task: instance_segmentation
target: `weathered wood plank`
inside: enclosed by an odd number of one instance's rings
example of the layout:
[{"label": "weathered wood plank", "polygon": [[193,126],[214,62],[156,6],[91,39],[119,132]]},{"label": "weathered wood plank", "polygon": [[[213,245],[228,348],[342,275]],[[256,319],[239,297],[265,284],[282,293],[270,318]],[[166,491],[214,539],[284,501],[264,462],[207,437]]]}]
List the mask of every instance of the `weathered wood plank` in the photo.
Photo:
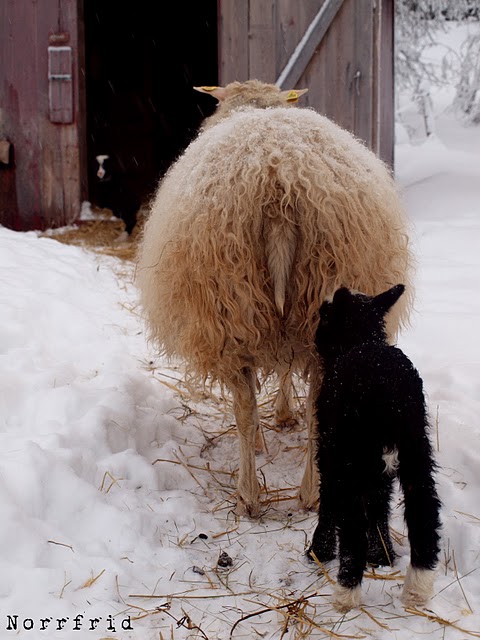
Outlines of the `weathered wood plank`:
[{"label": "weathered wood plank", "polygon": [[393,163],[393,124],[394,114],[393,91],[393,0],[345,0],[297,85],[309,87],[309,104],[361,138],[387,163]]},{"label": "weathered wood plank", "polygon": [[265,82],[274,83],[276,79],[276,48],[277,44],[276,33],[276,0],[258,0],[250,3],[249,28],[249,77],[252,79],[258,79]]},{"label": "weathered wood plank", "polygon": [[[39,74],[42,84],[41,89],[42,97],[45,102],[41,126],[41,133],[43,142],[41,157],[41,186],[43,221],[45,227],[60,226],[71,223],[78,216],[81,201],[80,186],[79,146],[77,120],[79,111],[78,66],[77,50],[78,44],[78,27],[77,0],[58,0],[56,6],[38,16],[38,42],[43,41],[46,46],[42,48],[42,57],[45,56],[45,65],[48,59],[48,44],[52,42],[61,42],[72,48],[72,70],[73,107],[71,122],[49,123],[49,96],[48,87],[49,81],[44,72]],[[68,90],[62,99],[69,101]],[[52,149],[57,149],[56,153],[52,153]]]},{"label": "weathered wood plank", "polygon": [[289,86],[295,87],[298,81],[333,21],[344,0],[326,0],[309,26],[286,65],[280,74],[277,80],[277,85],[283,88]]},{"label": "weathered wood plank", "polygon": [[355,69],[353,64],[355,56],[353,35],[353,27],[355,16],[352,7],[354,0],[345,0],[311,60],[299,84],[309,86],[310,103],[318,110],[349,130],[353,130],[354,124],[353,118],[354,106],[352,95],[355,91],[354,82]]},{"label": "weathered wood plank", "polygon": [[218,4],[219,60],[219,84],[224,85],[236,80],[243,82],[249,79],[249,3],[245,0],[219,0]]},{"label": "weathered wood plank", "polygon": [[374,74],[373,69],[375,54],[373,45],[374,35],[374,10],[373,6],[376,0],[355,0],[355,19],[353,27],[354,41],[354,56],[352,62],[354,66],[353,77],[352,105],[354,109],[352,130],[375,150],[375,142],[373,134],[374,122],[376,115],[374,108],[373,89]]},{"label": "weathered wood plank", "polygon": [[80,185],[80,202],[87,200],[88,196],[87,135],[86,81],[85,36],[85,17],[84,0],[77,0],[76,20],[78,25],[77,32],[77,49],[76,64],[74,67],[74,75],[76,74],[75,84],[77,88],[77,109],[76,120],[78,140],[78,166]]},{"label": "weathered wood plank", "polygon": [[393,55],[394,47],[394,0],[378,0],[374,23],[374,43],[375,53],[373,71],[373,88],[375,111],[374,117],[376,125],[373,130],[373,146],[380,157],[393,168],[394,164],[394,59]]},{"label": "weathered wood plank", "polygon": [[[295,49],[305,32],[324,2],[324,0],[302,0],[302,2],[292,3],[291,0],[277,0],[277,7],[276,16],[277,24],[276,29],[277,35],[276,58],[276,77],[278,77],[293,53]],[[301,98],[301,106],[311,106],[315,105],[310,92]],[[315,78],[314,84],[322,84],[320,78]],[[295,88],[308,88],[304,81],[302,85]],[[285,89],[293,89],[293,86],[289,86]]]},{"label": "weathered wood plank", "polygon": [[[30,3],[8,0],[0,4],[2,14],[0,18],[0,76],[3,80],[0,84],[0,101],[2,117],[3,136],[13,143],[15,159],[13,169],[8,176],[9,184],[8,191],[10,202],[2,212],[1,221],[16,229],[21,229],[24,220],[27,228],[35,228],[41,220],[40,194],[38,164],[36,157],[39,141],[37,120],[32,116],[39,112],[39,99],[35,72],[37,67],[31,59],[35,41],[35,16]],[[14,207],[14,215],[8,212],[9,206]]]},{"label": "weathered wood plank", "polygon": [[[73,82],[77,77],[75,50],[77,43],[77,0],[61,0],[49,3],[40,3],[29,0],[4,0],[0,5],[0,77],[5,80],[0,83],[0,102],[2,106],[3,128],[2,136],[12,142],[15,159],[8,178],[8,203],[0,213],[0,221],[16,229],[38,229],[66,224],[77,216],[80,208],[78,134],[75,121],[70,124],[54,124],[49,121],[48,80],[48,48],[50,37],[61,32],[70,34],[69,44],[73,52]],[[78,91],[74,91],[73,119],[78,118]]]}]

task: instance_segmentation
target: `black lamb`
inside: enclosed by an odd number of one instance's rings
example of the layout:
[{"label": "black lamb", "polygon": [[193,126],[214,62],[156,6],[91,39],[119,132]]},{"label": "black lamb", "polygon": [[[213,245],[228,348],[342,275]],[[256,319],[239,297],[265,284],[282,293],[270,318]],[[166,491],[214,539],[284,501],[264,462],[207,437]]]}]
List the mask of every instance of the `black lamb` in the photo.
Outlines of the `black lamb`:
[{"label": "black lamb", "polygon": [[140,200],[133,190],[128,185],[126,179],[126,174],[120,170],[119,162],[114,160],[108,155],[96,155],[97,168],[95,178],[95,204],[102,208],[107,208],[111,209],[114,215],[125,223],[125,230],[127,235],[130,236],[137,222],[137,213],[140,207]]},{"label": "black lamb", "polygon": [[320,499],[319,518],[309,553],[323,563],[335,558],[337,537],[340,563],[333,604],[340,611],[347,611],[360,604],[362,577],[366,564],[393,565],[394,553],[389,533],[390,502],[394,477],[398,477],[404,494],[405,514],[411,554],[403,591],[403,601],[411,605],[424,605],[433,593],[434,572],[439,552],[440,504],[433,475],[436,467],[428,434],[429,429],[422,380],[409,359],[398,347],[388,345],[385,330],[385,316],[405,290],[404,285],[398,285],[374,297],[339,288],[331,301],[324,302],[320,309],[320,320],[316,336],[316,348],[324,363],[324,380],[316,405],[319,438],[317,459],[320,476]]}]

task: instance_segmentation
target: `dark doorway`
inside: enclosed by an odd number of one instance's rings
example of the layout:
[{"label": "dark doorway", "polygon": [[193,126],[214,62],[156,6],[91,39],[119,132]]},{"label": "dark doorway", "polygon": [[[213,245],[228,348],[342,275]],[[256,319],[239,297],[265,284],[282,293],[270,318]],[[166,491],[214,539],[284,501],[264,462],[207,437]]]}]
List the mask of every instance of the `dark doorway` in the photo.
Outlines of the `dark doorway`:
[{"label": "dark doorway", "polygon": [[86,64],[87,147],[89,194],[92,200],[97,155],[105,154],[112,157],[126,184],[143,202],[152,194],[159,178],[193,138],[202,120],[214,110],[215,100],[192,90],[193,85],[213,85],[217,83],[217,0],[187,3],[152,0],[138,0],[129,3],[116,0],[84,0]]}]

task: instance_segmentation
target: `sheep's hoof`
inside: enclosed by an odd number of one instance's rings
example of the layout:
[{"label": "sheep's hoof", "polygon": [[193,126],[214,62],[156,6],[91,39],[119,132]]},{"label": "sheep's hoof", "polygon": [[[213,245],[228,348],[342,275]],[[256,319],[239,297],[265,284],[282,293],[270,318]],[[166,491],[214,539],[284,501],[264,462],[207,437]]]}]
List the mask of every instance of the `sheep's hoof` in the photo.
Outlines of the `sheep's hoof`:
[{"label": "sheep's hoof", "polygon": [[312,510],[318,511],[319,503],[319,484],[320,484],[317,467],[307,463],[305,471],[300,488],[299,497],[299,501],[302,508],[307,511]]},{"label": "sheep's hoof", "polygon": [[305,489],[301,486],[298,498],[301,508],[307,511],[318,511],[319,505],[319,499],[318,490],[314,489]]},{"label": "sheep's hoof", "polygon": [[298,425],[298,421],[293,414],[288,413],[283,415],[275,414],[275,424],[278,429],[287,431],[295,429]]},{"label": "sheep's hoof", "polygon": [[262,514],[260,502],[258,500],[246,502],[242,497],[238,496],[235,510],[235,514],[240,517],[246,516],[252,519],[258,519]]}]

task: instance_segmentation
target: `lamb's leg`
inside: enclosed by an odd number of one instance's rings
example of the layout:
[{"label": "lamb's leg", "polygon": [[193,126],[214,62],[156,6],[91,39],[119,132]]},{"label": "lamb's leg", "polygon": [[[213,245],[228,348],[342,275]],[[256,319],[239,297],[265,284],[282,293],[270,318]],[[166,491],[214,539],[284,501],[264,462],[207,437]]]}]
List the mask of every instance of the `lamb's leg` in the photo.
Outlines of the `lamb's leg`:
[{"label": "lamb's leg", "polygon": [[[323,563],[331,560],[335,557],[336,545],[335,510],[335,501],[336,499],[334,485],[329,479],[329,473],[327,469],[327,473],[322,474],[322,480],[320,486],[320,497],[319,518],[317,526],[314,533],[311,546],[307,554],[314,560],[316,559]],[[315,555],[314,559],[312,552]]]},{"label": "lamb's leg", "polygon": [[367,562],[375,566],[393,566],[395,556],[389,530],[390,500],[393,487],[393,478],[385,473],[380,467],[376,474],[376,487],[375,491],[371,491],[366,505],[368,521],[368,539]]},{"label": "lamb's leg", "polygon": [[361,584],[366,563],[367,543],[367,519],[362,497],[355,489],[358,479],[352,476],[342,478],[342,487],[338,493],[337,498],[339,504],[337,508],[337,518],[340,566],[334,594],[334,606],[340,612],[346,612],[360,605],[361,591]]},{"label": "lamb's leg", "polygon": [[301,504],[304,509],[311,510],[318,508],[319,498],[319,489],[320,481],[316,462],[317,442],[317,425],[315,404],[321,385],[321,375],[318,370],[314,375],[311,376],[310,386],[307,398],[306,415],[308,434],[306,464],[305,470],[300,489],[299,499]]},{"label": "lamb's leg", "polygon": [[297,422],[293,412],[293,396],[292,373],[291,365],[287,365],[278,368],[277,373],[279,380],[279,388],[276,399],[275,406],[275,424],[282,428],[287,428],[295,426]]},{"label": "lamb's leg", "polygon": [[424,607],[433,594],[435,575],[435,571],[432,569],[416,567],[410,564],[407,569],[404,585],[401,598],[405,605],[412,607]]},{"label": "lamb's leg", "polygon": [[259,430],[259,423],[255,392],[255,374],[250,368],[245,367],[235,376],[231,377],[228,384],[233,396],[233,406],[238,433],[239,447],[239,473],[237,491],[237,506],[236,511],[238,515],[246,514],[252,517],[258,517],[260,510],[259,498],[260,488],[256,475],[255,452]]},{"label": "lamb's leg", "polygon": [[426,431],[427,426],[416,428],[416,434],[424,432],[421,438],[415,437],[415,446],[408,442],[404,443],[399,448],[399,477],[405,499],[405,517],[411,550],[411,564],[408,568],[402,595],[403,600],[407,605],[422,606],[433,596],[434,576],[434,570],[437,562],[439,551],[440,505],[433,476],[434,465],[431,447]]}]

